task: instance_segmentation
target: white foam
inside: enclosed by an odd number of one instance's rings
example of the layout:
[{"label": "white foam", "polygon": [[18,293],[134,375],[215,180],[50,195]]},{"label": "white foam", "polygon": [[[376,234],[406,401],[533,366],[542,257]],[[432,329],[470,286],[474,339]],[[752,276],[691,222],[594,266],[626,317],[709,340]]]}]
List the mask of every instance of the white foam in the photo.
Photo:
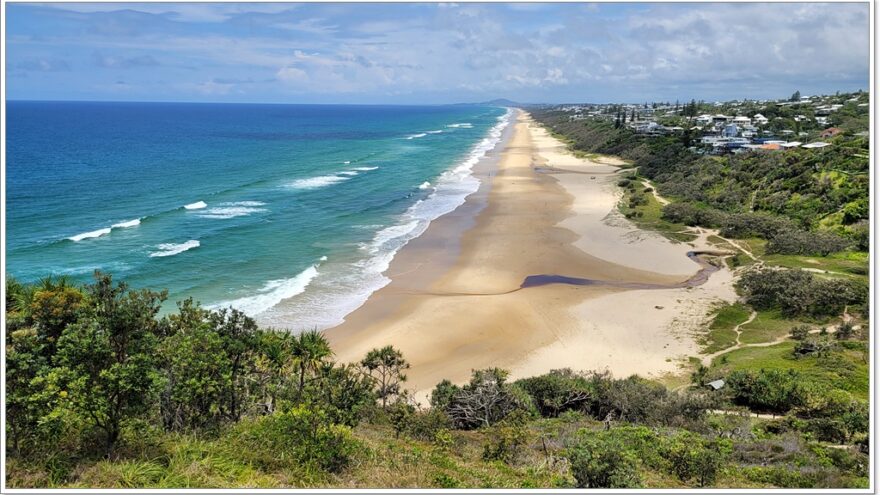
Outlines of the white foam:
[{"label": "white foam", "polygon": [[267,211],[268,210],[258,207],[266,204],[258,201],[239,201],[241,202],[221,203],[199,214],[199,217],[213,219],[227,219],[244,216]]},{"label": "white foam", "polygon": [[339,173],[339,175],[351,176],[355,176],[359,174],[359,172],[355,171],[351,170],[353,171],[344,171]]},{"label": "white foam", "polygon": [[378,166],[375,166],[371,167],[356,167],[351,170],[358,171],[370,171],[375,170],[379,168]]},{"label": "white foam", "polygon": [[351,163],[351,161],[349,160],[347,160],[342,163],[347,165]]},{"label": "white foam", "polygon": [[413,134],[406,137],[407,140],[415,139],[423,137],[427,135],[426,133],[416,133],[418,134]]},{"label": "white foam", "polygon": [[419,187],[420,190],[424,190],[429,188],[431,185],[431,183],[427,181],[424,181]]},{"label": "white foam", "polygon": [[415,203],[400,217],[398,223],[381,229],[374,234],[370,242],[362,244],[359,248],[369,256],[356,261],[342,260],[322,265],[320,273],[310,283],[310,290],[304,291],[285,302],[262,314],[258,319],[262,324],[277,325],[296,323],[298,328],[328,328],[341,324],[347,315],[364,304],[371,294],[389,283],[390,279],[384,275],[397,252],[411,240],[421,235],[428,227],[431,221],[454,210],[463,203],[468,196],[479,188],[480,181],[472,175],[472,167],[498,143],[505,127],[509,124],[512,111],[508,110],[489,131],[486,138],[477,143],[463,159],[437,178],[434,191],[426,198]]},{"label": "white foam", "polygon": [[208,308],[215,309],[226,307],[231,307],[242,311],[250,316],[255,316],[268,310],[283,300],[293,297],[304,292],[308,285],[318,274],[317,265],[313,265],[292,278],[273,280],[268,282],[254,295],[216,304]]},{"label": "white foam", "polygon": [[466,123],[456,123],[450,124],[445,127],[449,128],[471,128],[474,126],[470,123],[464,122]]},{"label": "white foam", "polygon": [[429,131],[426,131],[427,134],[438,134],[443,132],[443,130],[433,130]]},{"label": "white foam", "polygon": [[205,208],[208,205],[203,201],[199,201],[197,202],[185,205],[184,208],[188,210],[192,210]]},{"label": "white foam", "polygon": [[334,175],[329,175],[325,176],[321,176],[295,180],[287,185],[288,188],[295,189],[302,189],[306,190],[311,189],[315,189],[331,185],[348,180],[349,177]]},{"label": "white foam", "polygon": [[160,250],[154,252],[149,255],[151,257],[164,257],[171,256],[199,247],[201,243],[197,240],[190,240],[183,243],[177,244],[170,243],[160,244],[156,247]]},{"label": "white foam", "polygon": [[141,221],[141,219],[137,218],[139,219],[135,219],[118,223],[112,225],[111,228],[127,228],[136,226],[140,225]]},{"label": "white foam", "polygon": [[111,232],[111,228],[108,227],[89,232],[79,234],[68,238],[70,241],[78,242],[85,239],[94,238],[109,234]]}]

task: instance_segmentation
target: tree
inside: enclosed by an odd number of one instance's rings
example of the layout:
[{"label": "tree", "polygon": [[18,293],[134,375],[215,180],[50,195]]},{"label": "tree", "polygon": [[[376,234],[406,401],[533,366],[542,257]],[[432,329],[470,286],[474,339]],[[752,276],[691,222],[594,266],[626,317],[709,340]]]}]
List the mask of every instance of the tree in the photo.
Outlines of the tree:
[{"label": "tree", "polygon": [[110,276],[96,273],[96,282],[88,288],[89,301],[85,317],[67,327],[57,342],[57,362],[63,368],[60,379],[67,385],[70,403],[104,433],[106,456],[111,456],[119,436],[122,420],[144,414],[151,406],[163,382],[156,358],[158,324],[155,317],[166,294],[144,290],[131,292],[123,282],[114,286]]},{"label": "tree", "polygon": [[291,354],[296,363],[298,371],[298,395],[301,396],[305,387],[306,377],[308,373],[315,374],[320,365],[327,359],[333,355],[332,351],[328,342],[321,332],[314,330],[300,333],[292,342]]},{"label": "tree", "polygon": [[38,334],[46,345],[45,351],[50,357],[55,351],[55,343],[67,326],[77,320],[79,310],[85,298],[84,294],[78,289],[70,285],[68,279],[62,277],[55,279],[49,277],[41,280],[30,297],[29,306],[29,315]]},{"label": "tree", "polygon": [[789,99],[790,102],[795,102],[800,101],[801,97],[801,94],[799,90],[796,90]]},{"label": "tree", "polygon": [[411,365],[404,359],[402,353],[389,345],[382,348],[370,350],[360,364],[371,377],[376,381],[377,389],[377,395],[381,401],[383,409],[387,407],[389,398],[401,395],[400,385],[408,379],[404,373]]},{"label": "tree", "polygon": [[547,374],[520,380],[514,383],[522,389],[532,397],[540,414],[545,417],[556,417],[561,413],[568,410],[582,410],[587,407],[589,402],[593,395],[590,385],[585,377],[568,369],[554,370]]},{"label": "tree", "polygon": [[6,390],[5,402],[6,410],[6,429],[14,451],[18,455],[22,454],[22,444],[36,435],[42,418],[52,408],[35,399],[41,391],[36,382],[37,377],[45,373],[48,365],[44,349],[44,345],[33,329],[22,329],[7,333],[5,358]]},{"label": "tree", "polygon": [[526,409],[530,397],[524,392],[506,383],[508,371],[497,368],[474,371],[470,382],[461,388],[454,396],[448,406],[447,411],[450,417],[458,428],[471,429],[490,426],[502,420],[515,410],[520,409]]},{"label": "tree", "polygon": [[327,413],[334,423],[356,426],[365,411],[376,405],[376,395],[373,391],[373,381],[371,377],[364,374],[356,364],[339,365],[327,363],[321,367],[311,389],[307,390],[306,398]]},{"label": "tree", "polygon": [[231,376],[231,362],[224,352],[222,339],[213,329],[197,326],[189,331],[176,333],[162,342],[158,350],[164,362],[163,368],[166,380],[166,386],[162,396],[162,415],[165,428],[172,430],[183,430],[217,427],[221,421],[224,402],[232,385]]},{"label": "tree", "polygon": [[237,421],[241,418],[241,396],[244,392],[246,376],[252,367],[257,341],[258,328],[254,320],[240,311],[231,308],[209,313],[208,320],[211,327],[220,336],[223,350],[230,363],[230,384],[225,396],[224,413],[230,420]]},{"label": "tree", "polygon": [[790,333],[790,337],[794,340],[798,341],[802,341],[806,339],[809,335],[811,328],[807,325],[798,325],[791,328]]}]

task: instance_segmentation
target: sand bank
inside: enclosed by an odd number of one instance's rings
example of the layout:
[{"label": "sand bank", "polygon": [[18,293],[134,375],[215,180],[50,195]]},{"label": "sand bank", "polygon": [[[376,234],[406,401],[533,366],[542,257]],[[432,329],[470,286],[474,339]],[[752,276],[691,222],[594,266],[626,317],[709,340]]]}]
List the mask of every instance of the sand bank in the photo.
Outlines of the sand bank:
[{"label": "sand bank", "polygon": [[696,273],[700,267],[685,256],[692,246],[673,243],[655,234],[645,234],[614,213],[617,197],[614,161],[586,161],[565,152],[564,146],[533,123],[526,113],[520,113],[494,165],[481,171],[485,187],[458,210],[433,222],[424,235],[401,250],[387,274],[393,282],[375,293],[341,325],[325,332],[341,361],[357,361],[371,348],[390,344],[402,350],[412,365],[407,386],[421,397],[443,378],[464,383],[473,369],[497,366],[511,370],[515,376],[531,375],[566,366],[582,370],[608,368],[618,377],[634,373],[652,377],[675,371],[679,359],[697,350],[692,336],[710,304],[733,297],[729,273],[721,270],[708,283],[698,288],[666,290],[626,290],[601,286],[571,286],[558,284],[517,290],[528,275],[553,274],[597,280],[660,284],[676,284]]}]

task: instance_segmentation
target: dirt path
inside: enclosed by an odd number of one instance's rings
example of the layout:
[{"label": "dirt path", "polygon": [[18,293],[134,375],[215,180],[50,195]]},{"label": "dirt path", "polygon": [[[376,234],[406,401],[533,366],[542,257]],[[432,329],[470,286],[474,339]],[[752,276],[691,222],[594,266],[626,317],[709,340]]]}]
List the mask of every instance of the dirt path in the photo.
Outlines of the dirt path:
[{"label": "dirt path", "polygon": [[647,179],[643,179],[641,184],[647,188],[650,188],[653,195],[656,200],[662,205],[668,205],[670,202],[658,194],[656,189]]},{"label": "dirt path", "polygon": [[757,316],[757,312],[753,310],[746,320],[736,325],[733,329],[736,334],[735,344],[732,346],[727,348],[705,356],[702,359],[702,364],[708,367],[716,357],[744,347],[758,346],[758,344],[742,344],[740,340],[742,332],[741,327],[753,321]]}]

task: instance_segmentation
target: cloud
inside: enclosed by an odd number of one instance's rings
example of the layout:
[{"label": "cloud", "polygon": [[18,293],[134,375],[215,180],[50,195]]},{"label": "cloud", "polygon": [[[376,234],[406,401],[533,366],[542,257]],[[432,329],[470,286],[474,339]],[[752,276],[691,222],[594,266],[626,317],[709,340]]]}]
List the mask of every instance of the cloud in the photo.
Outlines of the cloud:
[{"label": "cloud", "polygon": [[154,67],[160,65],[158,61],[150,55],[142,55],[131,57],[110,56],[104,55],[96,51],[93,55],[93,61],[95,65],[102,68],[119,69],[127,69],[143,67]]},{"label": "cloud", "polygon": [[[72,70],[65,61],[91,60],[93,66],[115,69],[151,68],[137,73],[169,81],[182,98],[201,95],[286,100],[290,94],[354,95],[366,102],[383,100],[386,95],[428,95],[441,101],[491,98],[501,94],[517,99],[536,101],[557,100],[685,98],[717,98],[750,96],[767,97],[771,91],[816,91],[869,83],[869,10],[866,4],[558,4],[160,4],[54,4],[50,7],[11,6],[8,42],[11,68],[45,72]],[[119,75],[113,71],[86,71],[87,64],[75,71],[84,82]],[[79,84],[72,78],[58,79],[58,85]]]},{"label": "cloud", "polygon": [[70,66],[65,60],[50,58],[48,59],[29,59],[18,62],[14,67],[20,70],[35,72],[66,72],[71,70]]}]

